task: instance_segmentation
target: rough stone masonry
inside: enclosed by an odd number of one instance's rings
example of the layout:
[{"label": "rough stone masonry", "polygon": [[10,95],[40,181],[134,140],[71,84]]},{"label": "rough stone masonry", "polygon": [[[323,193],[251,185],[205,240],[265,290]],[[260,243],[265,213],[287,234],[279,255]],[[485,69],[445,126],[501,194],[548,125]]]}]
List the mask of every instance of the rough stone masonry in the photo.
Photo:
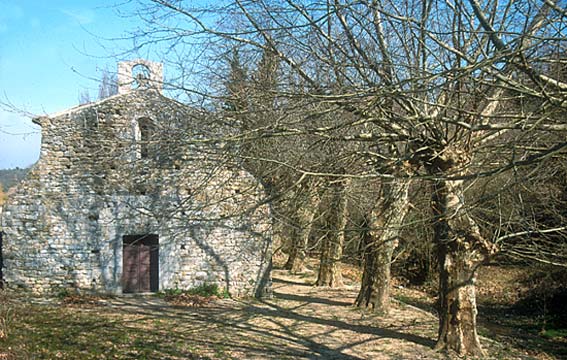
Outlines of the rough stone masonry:
[{"label": "rough stone masonry", "polygon": [[4,206],[0,220],[4,236],[3,247],[4,281],[9,288],[25,288],[37,293],[53,293],[66,289],[110,293],[158,291],[169,288],[189,288],[205,283],[215,283],[235,296],[262,295],[270,290],[270,233],[268,208],[260,203],[264,193],[260,184],[239,165],[238,161],[221,141],[210,141],[222,133],[211,115],[197,111],[162,95],[162,65],[142,60],[119,63],[119,90],[117,95],[55,114],[34,119],[42,128],[41,158]]}]

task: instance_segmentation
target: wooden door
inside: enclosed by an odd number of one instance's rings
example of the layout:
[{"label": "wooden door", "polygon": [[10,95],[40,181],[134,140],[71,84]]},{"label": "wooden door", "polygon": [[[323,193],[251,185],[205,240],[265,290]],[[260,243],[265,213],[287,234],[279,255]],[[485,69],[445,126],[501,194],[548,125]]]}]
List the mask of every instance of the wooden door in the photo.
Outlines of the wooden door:
[{"label": "wooden door", "polygon": [[157,235],[129,235],[123,237],[123,268],[122,287],[124,293],[154,292],[158,291],[159,285],[159,279],[158,274],[159,270],[158,263],[158,242]]}]

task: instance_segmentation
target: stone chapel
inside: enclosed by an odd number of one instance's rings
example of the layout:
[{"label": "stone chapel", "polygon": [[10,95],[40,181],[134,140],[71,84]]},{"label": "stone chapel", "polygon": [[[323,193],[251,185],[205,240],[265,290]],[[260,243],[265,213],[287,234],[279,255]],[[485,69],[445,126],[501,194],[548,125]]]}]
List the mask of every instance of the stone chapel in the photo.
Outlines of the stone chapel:
[{"label": "stone chapel", "polygon": [[163,95],[162,65],[144,59],[118,63],[118,94],[98,101],[78,106],[59,113],[32,119],[42,127],[41,157],[4,206],[0,219],[0,225],[3,232],[2,251],[3,281],[8,288],[22,288],[38,293],[54,293],[62,289],[113,294],[154,292],[170,288],[186,289],[206,283],[214,283],[234,296],[261,296],[270,289],[271,246],[268,207],[262,204],[264,192],[261,186],[240,164],[218,137],[219,132],[213,115],[198,111]]}]

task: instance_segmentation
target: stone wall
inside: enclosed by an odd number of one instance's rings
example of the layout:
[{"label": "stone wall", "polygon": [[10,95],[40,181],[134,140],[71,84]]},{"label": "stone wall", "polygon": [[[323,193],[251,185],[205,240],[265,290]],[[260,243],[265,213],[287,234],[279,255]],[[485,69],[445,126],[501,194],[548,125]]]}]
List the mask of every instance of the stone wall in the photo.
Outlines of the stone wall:
[{"label": "stone wall", "polygon": [[[263,189],[252,176],[240,168],[232,155],[220,146],[203,141],[207,127],[203,122],[207,114],[198,114],[153,90],[140,90],[114,96],[93,104],[84,105],[53,116],[36,119],[42,128],[41,158],[5,205],[1,218],[4,235],[4,277],[9,287],[29,289],[37,293],[55,292],[68,287],[98,292],[121,293],[122,261],[122,239],[123,235],[157,234],[159,238],[159,288],[189,288],[205,282],[217,283],[235,296],[260,295],[269,289],[270,254],[269,214],[266,206],[258,206],[263,196]],[[141,119],[151,122],[151,130],[141,128]]]}]

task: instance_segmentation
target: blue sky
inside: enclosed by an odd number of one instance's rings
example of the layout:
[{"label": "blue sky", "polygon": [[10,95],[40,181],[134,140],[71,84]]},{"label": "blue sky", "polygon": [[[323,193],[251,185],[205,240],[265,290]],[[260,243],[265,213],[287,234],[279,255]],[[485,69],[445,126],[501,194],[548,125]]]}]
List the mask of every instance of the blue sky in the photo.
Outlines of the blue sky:
[{"label": "blue sky", "polygon": [[[95,79],[99,79],[104,68],[116,71],[116,61],[136,57],[132,54],[120,57],[112,56],[132,46],[130,41],[110,41],[106,39],[121,37],[136,26],[134,18],[124,16],[133,5],[128,4],[115,7],[119,0],[24,0],[16,1],[0,0],[0,102],[12,104],[22,112],[11,112],[0,106],[0,168],[25,167],[35,162],[39,157],[40,139],[39,128],[31,123],[30,114],[39,115],[52,113],[77,105],[80,90],[88,90],[92,98],[97,96],[98,84]],[[143,57],[152,57],[145,54],[136,54]]]}]

